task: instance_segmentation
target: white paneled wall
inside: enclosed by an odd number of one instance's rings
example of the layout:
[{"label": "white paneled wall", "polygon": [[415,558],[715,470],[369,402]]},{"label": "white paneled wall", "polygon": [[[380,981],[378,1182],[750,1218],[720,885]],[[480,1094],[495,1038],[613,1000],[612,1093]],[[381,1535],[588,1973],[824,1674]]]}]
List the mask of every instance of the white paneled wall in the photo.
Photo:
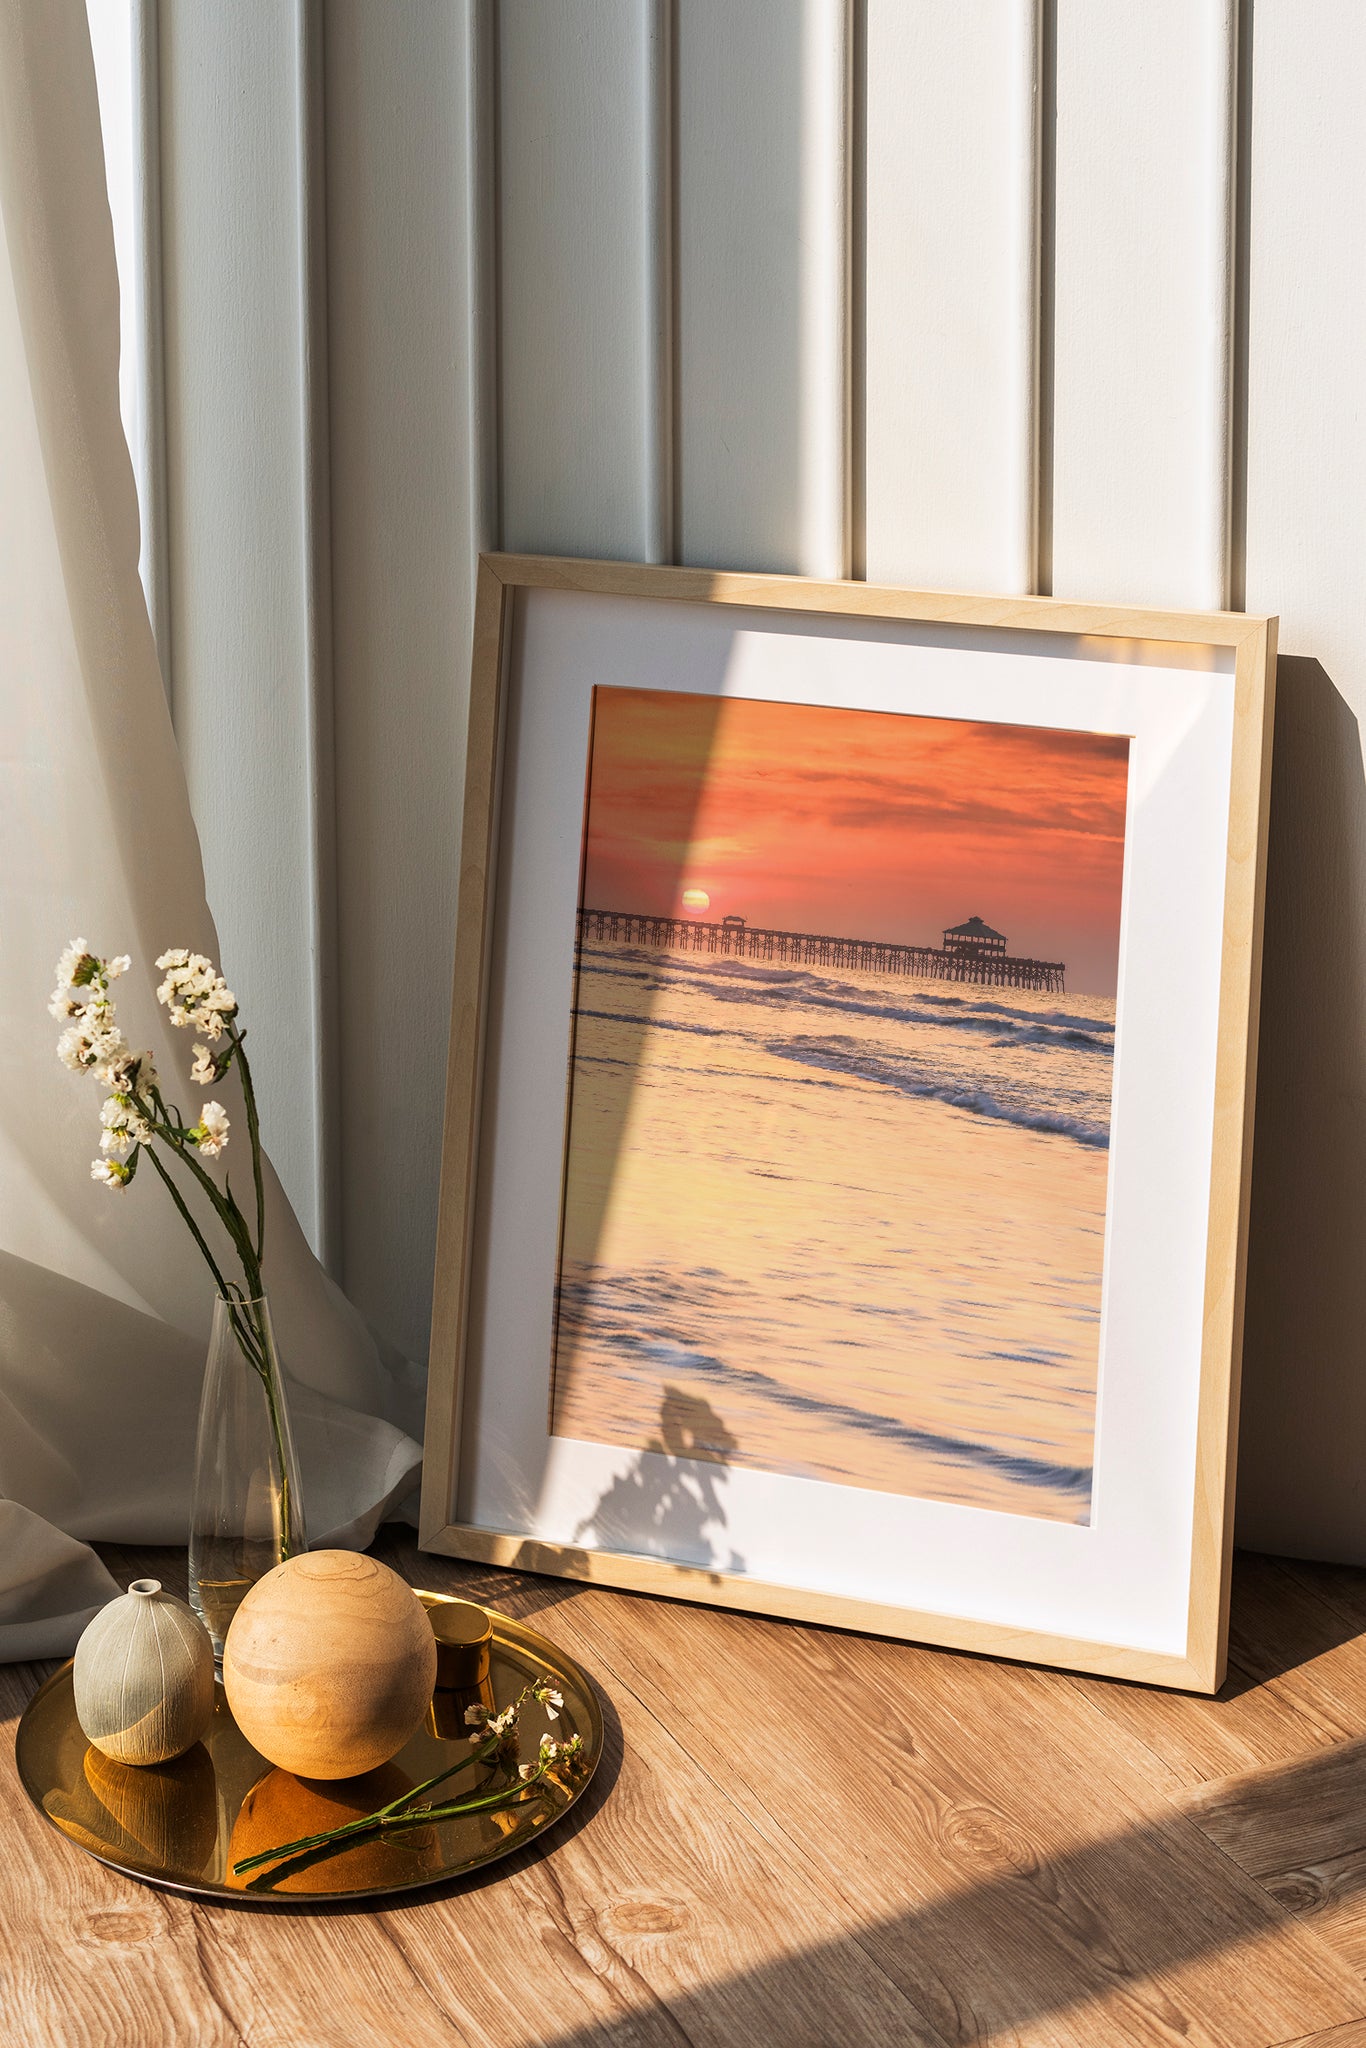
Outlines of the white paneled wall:
[{"label": "white paneled wall", "polygon": [[[497,108],[499,449],[503,541],[510,548],[661,560],[669,553],[669,327],[665,288],[668,216],[667,71],[669,52],[664,12],[650,0],[504,0],[498,14],[496,76],[488,84]],[[573,123],[559,117],[568,103],[579,110]]]},{"label": "white paneled wall", "polygon": [[684,0],[674,8],[674,456],[677,559],[693,564],[841,576],[848,571],[849,261],[849,23],[840,0]]},{"label": "white paneled wall", "polygon": [[1357,713],[1366,702],[1366,451],[1357,345],[1366,315],[1366,150],[1359,110],[1366,13],[1347,0],[1095,0],[263,0],[97,0],[130,11],[140,243],[162,280],[142,318],[143,488],[168,591],[162,637],[228,968],[258,1033],[273,1151],[308,1226],[360,1306],[411,1352],[426,1345],[474,552],[483,544],[1194,606],[1241,602],[1284,614],[1241,1509],[1244,1539],[1366,1559],[1366,1368],[1366,796]]},{"label": "white paneled wall", "polygon": [[454,924],[470,632],[476,553],[496,541],[492,187],[493,108],[490,24],[483,11],[438,0],[404,0],[403,9],[339,0],[326,13],[328,335],[330,368],[339,1004],[332,1020],[340,1088],[341,1241],[335,1268],[365,1312],[414,1357],[426,1356]]},{"label": "white paneled wall", "polygon": [[1140,7],[1057,0],[1055,68],[1056,138],[1052,178],[1051,579],[1055,593],[1077,597],[1216,608],[1227,602],[1230,470],[1233,160],[1231,152],[1237,51],[1237,0],[1144,0]]},{"label": "white paneled wall", "polygon": [[906,6],[899,0],[870,0],[866,20],[865,154],[858,181],[863,198],[863,569],[869,579],[1027,594],[1038,588],[1039,310],[1042,19],[1037,0],[960,0],[954,5]]}]

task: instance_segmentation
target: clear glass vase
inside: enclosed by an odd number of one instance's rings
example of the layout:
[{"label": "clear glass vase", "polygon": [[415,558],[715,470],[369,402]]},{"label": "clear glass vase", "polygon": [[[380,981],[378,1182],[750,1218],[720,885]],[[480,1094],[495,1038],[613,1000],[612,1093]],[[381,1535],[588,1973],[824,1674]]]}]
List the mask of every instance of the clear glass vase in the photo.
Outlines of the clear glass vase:
[{"label": "clear glass vase", "polygon": [[307,1548],[302,1499],[283,1376],[278,1358],[267,1297],[246,1301],[217,1297],[200,1407],[190,1525],[189,1584],[191,1603],[211,1633],[216,1661],[221,1661],[227,1629],[243,1597],[271,1568]]}]

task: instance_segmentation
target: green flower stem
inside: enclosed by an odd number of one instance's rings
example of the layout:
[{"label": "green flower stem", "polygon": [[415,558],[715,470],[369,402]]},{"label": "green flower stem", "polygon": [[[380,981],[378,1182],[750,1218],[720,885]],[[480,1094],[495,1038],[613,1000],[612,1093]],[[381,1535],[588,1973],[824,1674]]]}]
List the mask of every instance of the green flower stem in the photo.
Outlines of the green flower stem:
[{"label": "green flower stem", "polygon": [[[445,1771],[403,1793],[373,1814],[325,1831],[271,1848],[233,1865],[234,1874],[242,1874],[263,1864],[378,1828],[399,1816],[399,1810],[460,1771],[490,1758],[496,1750],[499,1738],[495,1738],[475,1748]],[[429,1810],[424,1810],[420,1818],[426,1820]]]},{"label": "green flower stem", "polygon": [[340,1849],[357,1840],[377,1834],[389,1833],[526,1803],[552,1766],[548,1761],[538,1765],[529,1779],[519,1778],[489,1793],[471,1795],[456,1802],[392,1813],[385,1809],[368,1818],[237,1862],[231,1867],[238,1876],[270,1862],[326,1847]]},{"label": "green flower stem", "polygon": [[229,1035],[240,1072],[251,1150],[256,1199],[257,1234],[255,1247],[258,1266],[263,1257],[265,1216],[265,1205],[258,1115],[253,1082],[244,1047],[245,1033],[239,1032],[234,1024],[229,1026]]},{"label": "green flower stem", "polygon": [[245,1297],[230,1282],[230,1293],[225,1297],[231,1322],[240,1347],[257,1373],[264,1379],[268,1376],[269,1368],[258,1334],[247,1317]]},{"label": "green flower stem", "polygon": [[264,1320],[264,1311],[262,1307],[256,1312],[260,1318],[257,1333],[262,1352],[269,1362],[267,1370],[262,1375],[280,1473],[280,1540],[281,1562],[292,1556],[291,1525],[291,1491],[288,1459],[286,1455],[278,1404],[277,1363],[271,1350]]},{"label": "green flower stem", "polygon": [[242,1264],[249,1296],[255,1298],[262,1293],[260,1266],[255,1254],[246,1222],[235,1201],[225,1195],[197,1157],[194,1145],[172,1126],[158,1092],[155,1100],[162,1120],[158,1122],[155,1114],[149,1117],[154,1133],[167,1143],[195,1177],[232,1238]]},{"label": "green flower stem", "polygon": [[229,1304],[229,1313],[240,1348],[262,1381],[280,1474],[281,1562],[294,1554],[290,1534],[291,1494],[289,1470],[278,1403],[277,1364],[271,1346],[263,1310],[258,1304],[264,1297],[248,1302],[229,1289],[225,1297]]},{"label": "green flower stem", "polygon": [[147,1153],[153,1166],[168,1189],[175,1204],[186,1222],[214,1276],[221,1294],[226,1298],[228,1294],[228,1287],[205,1240],[175,1183],[152,1147],[144,1145],[140,1149]]},{"label": "green flower stem", "polygon": [[[135,1097],[139,1113],[146,1116],[156,1136],[162,1138],[197,1178],[232,1238],[242,1265],[250,1301],[244,1300],[223,1275],[177,1186],[152,1145],[143,1145],[193,1235],[214,1276],[221,1297],[229,1304],[229,1313],[240,1350],[262,1381],[280,1476],[281,1561],[293,1555],[291,1536],[291,1485],[278,1402],[277,1370],[262,1316],[248,1305],[264,1296],[258,1251],[252,1244],[246,1221],[234,1199],[223,1194],[194,1154],[194,1148],[173,1125],[166,1104],[156,1090],[153,1108]],[[259,1131],[253,1099],[244,1076],[244,1092],[251,1104],[248,1118],[258,1199],[258,1245],[263,1237],[262,1178],[259,1160]]]}]

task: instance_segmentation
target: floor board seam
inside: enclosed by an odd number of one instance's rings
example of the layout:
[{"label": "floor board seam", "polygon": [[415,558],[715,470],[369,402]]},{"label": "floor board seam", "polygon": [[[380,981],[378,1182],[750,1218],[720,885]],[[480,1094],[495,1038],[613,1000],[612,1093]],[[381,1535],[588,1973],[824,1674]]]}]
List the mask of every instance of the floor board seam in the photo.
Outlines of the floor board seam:
[{"label": "floor board seam", "polygon": [[[1072,1674],[1055,1674],[1062,1677],[1069,1691],[1077,1698],[1107,1727],[1134,1742],[1163,1774],[1177,1777],[1176,1768],[1148,1738],[1126,1721],[1108,1711],[1103,1695],[1098,1697],[1092,1685],[1080,1682]],[[1176,1810],[1169,1793],[1163,1787],[1158,1795]],[[1177,1791],[1192,1789],[1178,1782]]]},{"label": "floor board seam", "polygon": [[[1287,1910],[1252,1873],[1201,1827],[1196,1819],[1165,1791],[1160,1792],[1161,1809],[1143,1817],[1146,1828],[1179,1832],[1184,1826],[1201,1846],[1214,1851],[1236,1876],[1228,1888],[1231,1902],[1241,1897],[1250,1908],[1254,1903],[1243,1886],[1253,1887],[1257,1902],[1267,1913],[1262,1928],[1246,1930],[1249,1936],[1263,1935],[1273,1928],[1294,1929],[1296,1938],[1319,1952],[1329,1983],[1346,1970],[1351,1982],[1336,1986],[1345,1996],[1359,1987],[1360,1977],[1302,1917]],[[665,1722],[634,1685],[621,1674],[600,1651],[603,1664],[677,1744],[763,1840],[768,1838],[745,1806],[694,1751],[684,1731]],[[813,1868],[803,1848],[788,1834],[779,1816],[772,1813],[752,1786],[749,1794],[778,1836],[790,1858],[803,1870]],[[1133,1793],[1103,1757],[1095,1760],[1115,1798],[1133,1800]],[[851,1912],[861,1911],[859,1901],[846,1892],[838,1872],[826,1871],[826,1889],[836,1895]],[[891,1977],[892,1984],[935,2033],[934,2024],[903,1982]],[[1064,1675],[1070,1688],[1088,1704],[1108,1728],[1115,1725],[1084,1689]],[[857,1932],[847,1937],[886,1979],[887,1970]],[[1147,1976],[1170,1991],[1161,1968],[1154,1968]],[[1170,1769],[1139,1735],[1134,1738],[1165,1769]],[[1351,2025],[1366,2014],[1355,2013],[1332,2026]],[[1194,1792],[1194,1786],[1177,1789]]]},{"label": "floor board seam", "polygon": [[[600,1645],[594,1653],[601,1665],[682,1752],[757,1839],[772,1849],[775,1837],[794,1875],[818,1901],[837,1897],[850,1912],[862,1911],[857,1902],[849,1897],[827,1867],[822,1873],[803,1846],[797,1842],[751,1787],[750,1792],[759,1810],[774,1831],[772,1835],[758,1825],[754,1815],[685,1739],[684,1731],[664,1721],[656,1709],[643,1697],[637,1685],[620,1672]],[[943,2048],[954,2048],[905,1984],[894,1978],[862,1939],[862,1929],[844,1930],[840,1938],[854,1947],[884,1984],[916,2014],[932,2042],[939,2042]]]},{"label": "floor board seam", "polygon": [[210,1933],[202,1917],[203,1909],[189,1900],[188,1915],[192,1941],[198,1967],[198,1973],[206,1995],[230,2031],[231,2039],[242,2048],[250,2048],[247,2040],[225,2003],[214,1972],[209,1963],[206,1953],[206,1936]]},{"label": "floor board seam", "polygon": [[[1205,1829],[1194,1814],[1181,1814],[1180,1818],[1188,1823],[1215,1854],[1257,1890],[1281,1926],[1294,1926],[1300,1938],[1331,1960],[1337,1972],[1346,1971],[1363,1999],[1362,2009],[1327,2030],[1318,2030],[1331,2040],[1332,2033],[1344,2027],[1357,2025],[1366,2020],[1366,1983],[1361,1972],[1343,1958],[1330,1941],[1309,1923],[1305,1916],[1287,1907],[1268,1890],[1262,1878],[1248,1870],[1235,1855]],[[1269,2048],[1292,2048],[1295,2040],[1313,2040],[1319,2037],[1301,2035],[1281,2044],[1269,2044]]]},{"label": "floor board seam", "polygon": [[1274,1561],[1299,1598],[1312,1601],[1330,1614],[1338,1621],[1348,1624],[1352,1632],[1348,1640],[1356,1643],[1366,1634],[1361,1615],[1337,1596],[1331,1588],[1325,1589],[1303,1574],[1302,1567],[1312,1563],[1308,1560],[1288,1558]]}]

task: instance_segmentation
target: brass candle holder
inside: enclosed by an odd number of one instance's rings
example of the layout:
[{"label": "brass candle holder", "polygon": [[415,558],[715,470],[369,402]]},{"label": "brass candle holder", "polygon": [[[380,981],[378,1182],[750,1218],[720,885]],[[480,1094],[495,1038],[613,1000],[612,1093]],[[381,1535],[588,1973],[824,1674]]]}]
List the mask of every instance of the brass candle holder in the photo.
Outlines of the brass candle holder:
[{"label": "brass candle holder", "polygon": [[441,1739],[459,1739],[470,1731],[465,1716],[469,1708],[479,1704],[490,1713],[495,1705],[490,1681],[492,1638],[492,1626],[487,1612],[475,1602],[419,1590],[418,1595],[428,1613],[437,1645],[437,1675],[426,1724],[429,1733]]}]

